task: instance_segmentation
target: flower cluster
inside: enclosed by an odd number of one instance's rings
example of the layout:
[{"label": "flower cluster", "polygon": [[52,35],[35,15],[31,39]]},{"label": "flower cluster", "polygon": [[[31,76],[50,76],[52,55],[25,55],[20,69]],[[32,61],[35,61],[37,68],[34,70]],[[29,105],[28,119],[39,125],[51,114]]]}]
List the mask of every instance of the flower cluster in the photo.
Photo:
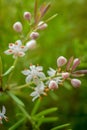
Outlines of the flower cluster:
[{"label": "flower cluster", "polygon": [[[81,83],[82,82],[78,79],[74,77],[78,77],[83,76],[83,74],[87,73],[87,71],[85,70],[81,70],[75,71],[75,70],[80,63],[80,60],[77,58],[74,59],[72,56],[68,61],[65,57],[61,56],[59,58],[58,56],[57,62],[57,66],[58,68],[56,70],[52,68],[48,68],[50,69],[47,71],[48,76],[46,78],[46,75],[42,72],[43,70],[42,66],[38,66],[32,65],[29,67],[31,68],[23,71],[22,70],[22,75],[23,73],[26,77],[27,76],[25,80],[28,84],[32,81],[35,86],[33,89],[34,89],[34,92],[33,92],[29,95],[33,97],[32,101],[33,101],[37,98],[42,96],[40,95],[46,95],[46,90],[57,90],[62,83],[62,86],[65,80],[66,80],[70,82],[72,86],[76,88],[79,87],[80,87]],[[64,70],[62,70],[62,67],[65,66]]]},{"label": "flower cluster", "polygon": [[[32,101],[34,101],[38,98],[39,98],[43,95],[47,95],[47,92],[52,90],[52,91],[56,90],[57,91],[62,84],[63,86],[64,81],[69,81],[74,88],[80,87],[81,83],[81,81],[76,77],[84,76],[82,75],[87,74],[87,70],[76,70],[80,63],[80,59],[79,58],[75,58],[75,60],[72,56],[68,61],[65,57],[61,56],[57,58],[57,69],[54,69],[50,67],[48,71],[47,69],[47,73],[46,75],[43,71],[43,67],[38,65],[37,66],[33,65],[30,65],[29,68],[22,71],[22,74],[26,76],[25,83],[24,85],[18,86],[15,88],[19,89],[23,87],[28,86],[33,90],[30,95],[32,97]],[[14,43],[9,43],[9,46],[7,50],[3,52],[7,55],[13,55],[13,57],[14,59],[25,56],[26,52],[35,48],[36,46],[36,39],[40,36],[39,32],[40,30],[44,30],[48,26],[47,22],[56,16],[56,15],[53,16],[44,22],[42,19],[45,13],[46,13],[50,6],[50,4],[46,4],[48,5],[43,5],[40,7],[40,11],[39,9],[36,9],[34,16],[34,18],[32,17],[33,15],[29,12],[28,11],[24,12],[23,16],[24,20],[28,21],[29,22],[30,30],[28,30],[28,33],[26,37],[23,33],[23,26],[21,22],[19,21],[15,22],[13,25],[13,30],[20,34],[20,38]],[[0,88],[3,92],[5,91],[9,92],[8,91],[13,88],[8,86],[11,86],[9,81],[6,85],[7,88],[3,87],[5,88],[3,90],[2,79],[2,78],[10,73],[11,73],[8,78],[8,82],[12,77],[12,71],[16,66],[16,62],[14,62],[18,60],[14,60],[13,66],[11,66],[3,75],[2,68],[1,68],[0,72]],[[4,122],[1,120],[5,119],[7,122],[7,117],[5,116],[6,110],[4,106],[3,105],[2,110],[0,113],[0,124],[1,124]],[[10,97],[17,102],[19,103],[17,104],[21,104],[23,105],[21,101],[16,98],[12,95],[10,93]],[[24,109],[21,109],[25,114]],[[37,11],[37,10],[39,10],[38,14]],[[2,65],[1,61],[0,64],[1,65]],[[33,20],[33,24],[32,22]]]},{"label": "flower cluster", "polygon": [[[15,43],[14,45],[14,43],[10,43],[9,45],[9,49],[5,51],[5,54],[9,55],[13,54],[13,58],[22,57],[24,56],[26,51],[30,49],[32,50],[33,49],[36,47],[36,40],[39,36],[39,32],[37,31],[42,30],[43,30],[48,26],[47,23],[46,23],[43,21],[41,21],[41,17],[36,24],[35,22],[35,25],[32,26],[34,26],[31,30],[33,31],[31,33],[30,31],[28,35],[25,39],[25,36],[23,40],[26,41],[24,45],[24,42],[23,44],[21,40],[17,40]],[[23,35],[22,33],[23,29],[23,26],[21,22],[19,21],[17,21],[17,22],[13,24],[13,29],[18,33],[19,33]],[[26,20],[32,25],[31,21],[32,21],[32,17],[31,13],[27,11],[28,12],[24,12],[23,16],[25,20]]]}]

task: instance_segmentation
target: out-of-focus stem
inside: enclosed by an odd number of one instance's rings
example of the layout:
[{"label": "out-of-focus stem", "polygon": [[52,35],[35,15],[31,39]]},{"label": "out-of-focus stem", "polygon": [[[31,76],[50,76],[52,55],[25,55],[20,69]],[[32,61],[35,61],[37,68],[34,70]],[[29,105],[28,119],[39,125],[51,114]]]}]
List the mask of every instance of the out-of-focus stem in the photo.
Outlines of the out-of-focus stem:
[{"label": "out-of-focus stem", "polygon": [[[8,79],[7,84],[9,84],[12,77],[13,73],[14,72],[12,71],[9,76]],[[16,61],[14,61],[12,66],[14,66],[14,69],[13,70],[15,69],[18,59],[17,57],[15,60]]]},{"label": "out-of-focus stem", "polygon": [[35,0],[35,4],[34,11],[34,16],[35,24],[37,24],[37,16],[38,6],[39,0]]}]

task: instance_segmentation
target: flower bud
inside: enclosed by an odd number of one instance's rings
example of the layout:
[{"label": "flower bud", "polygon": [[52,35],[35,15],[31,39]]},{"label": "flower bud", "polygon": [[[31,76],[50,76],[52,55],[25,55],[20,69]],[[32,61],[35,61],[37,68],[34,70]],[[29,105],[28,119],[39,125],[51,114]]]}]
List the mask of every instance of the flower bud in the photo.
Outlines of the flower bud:
[{"label": "flower bud", "polygon": [[21,22],[17,22],[13,24],[13,29],[17,32],[22,32],[22,26]]},{"label": "flower bud", "polygon": [[50,87],[48,88],[54,90],[58,88],[58,87],[57,83],[53,80],[51,80],[48,87]]},{"label": "flower bud", "polygon": [[27,48],[32,50],[33,49],[36,47],[36,41],[34,40],[30,40],[32,41],[28,41],[26,44],[26,46]]},{"label": "flower bud", "polygon": [[70,75],[68,72],[64,72],[63,74],[62,72],[62,78],[65,79],[69,78],[69,74]]},{"label": "flower bud", "polygon": [[33,32],[30,34],[30,38],[33,39],[37,39],[39,37],[39,33],[37,32]]},{"label": "flower bud", "polygon": [[45,30],[43,29],[47,28],[48,25],[42,21],[40,23],[39,21],[38,28],[40,30]]},{"label": "flower bud", "polygon": [[60,67],[66,64],[67,63],[67,59],[65,57],[61,56],[57,59],[57,63],[58,67]]},{"label": "flower bud", "polygon": [[29,12],[24,12],[24,19],[27,20],[31,20],[31,13]]},{"label": "flower bud", "polygon": [[71,83],[73,87],[78,88],[76,87],[80,87],[81,83],[81,81],[77,79],[71,79]]},{"label": "flower bud", "polygon": [[73,72],[80,63],[80,59],[79,58],[75,58],[77,59],[74,59],[72,69]]}]

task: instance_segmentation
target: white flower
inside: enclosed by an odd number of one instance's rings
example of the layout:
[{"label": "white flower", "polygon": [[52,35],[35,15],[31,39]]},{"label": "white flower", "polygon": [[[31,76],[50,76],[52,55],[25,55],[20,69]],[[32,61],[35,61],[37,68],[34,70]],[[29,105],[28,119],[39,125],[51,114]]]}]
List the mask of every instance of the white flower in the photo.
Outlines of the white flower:
[{"label": "white flower", "polygon": [[4,52],[5,54],[9,55],[13,54],[13,58],[22,57],[26,54],[23,52],[27,51],[27,47],[22,45],[22,44],[21,40],[17,40],[15,43],[14,45],[14,43],[10,43],[9,45],[9,49]]},{"label": "white flower", "polygon": [[34,92],[33,92],[29,95],[33,97],[32,101],[33,101],[39,97],[40,97],[41,94],[45,95],[44,89],[45,89],[44,83],[42,82],[40,82],[37,86],[37,88],[36,86]]},{"label": "white flower", "polygon": [[57,71],[51,68],[49,68],[48,72],[47,70],[48,75],[52,77],[55,76],[56,72]]},{"label": "white flower", "polygon": [[29,83],[32,79],[34,82],[34,79],[38,79],[36,78],[40,79],[38,78],[45,79],[45,74],[42,72],[43,70],[42,66],[38,66],[32,65],[29,67],[31,68],[23,71],[22,70],[22,74],[26,75],[27,76],[26,79],[26,83]]},{"label": "white flower", "polygon": [[5,119],[7,122],[7,117],[5,116],[6,110],[6,109],[3,105],[2,109],[2,113],[0,110],[0,124],[2,124],[2,119]]},{"label": "white flower", "polygon": [[[49,70],[47,72],[50,77],[55,77],[53,78],[52,78],[58,85],[62,80],[61,81],[62,77],[63,76],[56,77],[56,70],[52,69],[54,68],[49,68]],[[47,84],[49,84],[50,80],[49,81],[48,79]]]}]

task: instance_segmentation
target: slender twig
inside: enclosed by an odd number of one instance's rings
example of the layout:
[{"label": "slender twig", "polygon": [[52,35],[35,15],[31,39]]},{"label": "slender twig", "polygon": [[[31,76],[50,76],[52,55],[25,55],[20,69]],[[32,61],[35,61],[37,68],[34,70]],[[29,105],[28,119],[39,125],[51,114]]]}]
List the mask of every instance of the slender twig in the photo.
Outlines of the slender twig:
[{"label": "slender twig", "polygon": [[[7,84],[9,84],[12,77],[13,73],[14,72],[12,71],[9,76],[8,79]],[[14,69],[13,70],[15,69],[18,59],[17,57],[15,60],[16,61],[14,61],[12,66],[14,66]]]}]

